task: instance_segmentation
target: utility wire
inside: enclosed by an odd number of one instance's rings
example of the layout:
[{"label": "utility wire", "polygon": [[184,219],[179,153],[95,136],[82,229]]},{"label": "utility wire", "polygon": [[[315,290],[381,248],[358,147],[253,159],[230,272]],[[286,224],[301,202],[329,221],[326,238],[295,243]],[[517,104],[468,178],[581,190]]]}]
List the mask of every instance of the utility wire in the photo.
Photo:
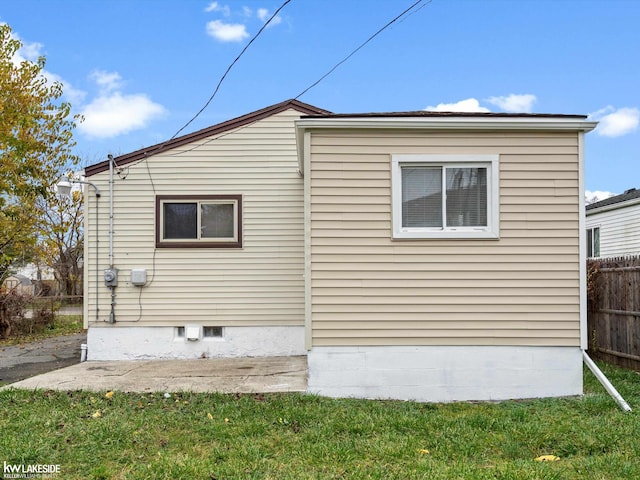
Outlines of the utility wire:
[{"label": "utility wire", "polygon": [[[364,42],[343,59],[335,65],[319,79],[305,89],[293,99],[296,100],[317,85],[361,49],[391,25],[404,17],[403,21],[409,16],[419,11],[432,2],[432,0],[429,0],[418,8],[414,8],[425,0],[418,0],[394,18],[372,35]],[[230,134],[232,132],[227,132],[227,133],[214,137],[202,144],[198,144],[188,149],[182,150],[170,155],[171,156],[178,156],[184,154],[201,147],[206,144]],[[253,122],[240,128],[246,128],[256,122]]]},{"label": "utility wire", "polygon": [[[135,162],[131,166],[135,165],[143,161],[149,156],[160,150],[172,140],[175,138],[201,114],[210,104],[217,94],[223,82],[230,71],[239,60],[249,47],[259,36],[278,14],[292,0],[286,0],[271,16],[231,63],[226,70],[218,82],[213,92],[205,104],[195,115],[170,137],[151,151],[146,153],[144,158]],[[356,48],[343,59],[336,64],[327,72],[297,95],[294,99],[298,99],[321,82],[376,37],[393,24],[402,18],[417,12],[433,1],[429,0],[416,10],[414,8],[425,1],[423,0],[417,0],[411,5],[398,15],[388,22]],[[195,146],[184,151],[177,152],[173,155],[180,155],[200,147]],[[215,139],[210,139],[207,143]]]},{"label": "utility wire", "polygon": [[[251,39],[227,68],[219,80],[213,92],[202,108],[171,137],[151,151],[145,153],[144,158],[128,166],[127,169],[132,166],[144,161],[145,163],[152,190],[155,196],[156,190],[149,166],[149,162],[147,160],[149,156],[165,147],[169,142],[175,138],[199,116],[210,104],[217,94],[223,82],[232,68],[240,59],[249,47],[261,34],[278,14],[292,0],[285,0],[282,5],[278,8]],[[148,287],[155,280],[156,264],[156,256],[157,248],[154,248],[152,259],[152,277],[146,286]],[[142,299],[142,289],[140,289],[138,301],[139,305],[139,314],[136,322],[141,320],[143,314]]]},{"label": "utility wire", "polygon": [[[404,16],[418,5],[425,0],[418,0],[401,13],[386,24],[355,49],[348,55],[334,66],[326,73],[315,82],[298,94],[294,99],[298,99],[303,95],[316,86],[333,72],[341,65],[351,58],[356,53],[381,33],[394,23]],[[432,2],[429,0],[425,5]]]},{"label": "utility wire", "polygon": [[230,64],[219,80],[213,92],[205,103],[195,115],[189,120],[168,139],[151,151],[146,153],[145,157],[149,156],[162,149],[167,143],[176,138],[179,134],[199,117],[210,104],[217,94],[223,82],[226,78],[230,71],[240,59],[251,45],[257,39],[284,7],[293,0],[285,0],[263,25],[245,46],[237,56]]},{"label": "utility wire", "polygon": [[278,14],[291,0],[285,0],[283,4],[276,10],[247,44],[229,66],[220,79],[214,91],[205,104],[192,118],[169,139],[170,140],[176,137],[189,125],[207,108],[216,95],[221,85],[230,71],[250,46],[260,35]]}]

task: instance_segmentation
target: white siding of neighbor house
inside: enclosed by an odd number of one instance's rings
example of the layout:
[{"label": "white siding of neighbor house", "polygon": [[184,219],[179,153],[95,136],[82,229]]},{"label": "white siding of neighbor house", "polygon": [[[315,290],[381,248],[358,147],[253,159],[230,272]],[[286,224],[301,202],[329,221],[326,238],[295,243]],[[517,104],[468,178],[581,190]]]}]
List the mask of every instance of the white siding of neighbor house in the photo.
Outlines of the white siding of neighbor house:
[{"label": "white siding of neighbor house", "polygon": [[[301,113],[291,109],[220,135],[175,148],[125,166],[120,175],[115,175],[113,245],[114,263],[120,274],[115,307],[116,321],[118,326],[181,326],[192,323],[208,326],[299,326],[304,324],[303,241],[303,181],[299,174],[295,142],[294,121]],[[155,195],[186,195],[243,194],[243,248],[155,248]],[[86,321],[90,327],[106,325],[110,309],[109,289],[103,285],[102,270],[108,266],[109,190],[107,171],[89,177],[102,191],[99,208],[99,266],[96,280],[96,211],[92,190],[88,213],[86,256]],[[141,288],[129,283],[132,268],[147,269],[147,285]],[[96,322],[96,286],[99,310]]]},{"label": "white siding of neighbor house", "polygon": [[[332,131],[310,129],[310,141],[310,259],[311,288],[308,307],[311,317],[311,347],[423,345],[580,346],[580,232],[579,134],[575,132],[468,132],[375,130]],[[471,240],[391,240],[391,156],[395,154],[444,154],[499,155],[499,203],[500,239]]]},{"label": "white siding of neighbor house", "polygon": [[626,255],[636,255],[640,254],[640,198],[635,200],[618,205],[611,209],[593,213],[587,211],[586,224],[586,228],[600,227],[600,257],[612,257]]}]

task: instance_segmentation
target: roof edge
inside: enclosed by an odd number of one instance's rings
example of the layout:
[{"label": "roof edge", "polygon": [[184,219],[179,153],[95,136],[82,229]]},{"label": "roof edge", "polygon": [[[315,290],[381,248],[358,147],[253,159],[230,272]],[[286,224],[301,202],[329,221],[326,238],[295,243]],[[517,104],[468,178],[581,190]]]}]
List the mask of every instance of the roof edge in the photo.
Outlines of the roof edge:
[{"label": "roof edge", "polygon": [[473,112],[437,111],[420,110],[416,111],[380,112],[358,113],[331,113],[307,116],[301,118],[396,118],[419,117],[442,117],[489,118],[561,118],[586,119],[589,115],[579,114],[562,114],[540,113],[519,113],[497,112]]},{"label": "roof edge", "polygon": [[[114,158],[115,162],[118,166],[123,166],[163,152],[207,137],[221,134],[282,112],[289,109],[293,109],[306,116],[331,114],[331,112],[294,99],[284,101],[203,129],[154,145],[149,146]],[[88,177],[109,170],[109,160],[85,167],[85,176]]]},{"label": "roof edge", "polygon": [[445,130],[496,130],[573,131],[589,132],[597,126],[597,122],[586,121],[586,116],[538,114],[445,114],[429,112],[402,112],[393,114],[337,115],[324,115],[304,116],[295,122],[297,129],[327,128],[325,129],[356,128],[369,129],[373,128],[384,129],[422,129]]},{"label": "roof edge", "polygon": [[598,201],[586,206],[585,208],[587,216],[608,211],[635,205],[640,203],[640,190],[633,188],[626,191],[622,194],[617,195]]}]

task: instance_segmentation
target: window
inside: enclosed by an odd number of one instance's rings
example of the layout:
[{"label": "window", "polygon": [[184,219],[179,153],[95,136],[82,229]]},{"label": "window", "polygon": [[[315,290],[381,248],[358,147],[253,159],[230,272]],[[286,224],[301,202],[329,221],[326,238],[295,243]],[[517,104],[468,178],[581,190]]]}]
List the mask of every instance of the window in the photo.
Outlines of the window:
[{"label": "window", "polygon": [[157,196],[156,201],[156,246],[161,247],[194,247],[217,248],[242,248],[242,195],[223,195],[187,196]]},{"label": "window", "polygon": [[600,227],[594,227],[587,229],[587,257],[600,257]]},{"label": "window", "polygon": [[446,238],[499,238],[498,200],[498,155],[394,155],[392,159],[393,237],[401,239]]},{"label": "window", "polygon": [[223,336],[223,328],[218,326],[207,326],[203,327],[203,336],[206,338],[222,338]]}]

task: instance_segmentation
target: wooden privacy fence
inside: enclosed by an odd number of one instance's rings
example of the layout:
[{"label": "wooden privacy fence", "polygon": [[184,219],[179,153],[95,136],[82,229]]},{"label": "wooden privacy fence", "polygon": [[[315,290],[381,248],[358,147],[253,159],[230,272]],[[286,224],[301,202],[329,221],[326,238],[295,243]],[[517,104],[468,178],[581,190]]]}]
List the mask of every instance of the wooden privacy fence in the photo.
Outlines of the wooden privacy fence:
[{"label": "wooden privacy fence", "polygon": [[624,257],[588,260],[587,271],[589,352],[591,356],[623,367],[640,370],[640,256]]}]

